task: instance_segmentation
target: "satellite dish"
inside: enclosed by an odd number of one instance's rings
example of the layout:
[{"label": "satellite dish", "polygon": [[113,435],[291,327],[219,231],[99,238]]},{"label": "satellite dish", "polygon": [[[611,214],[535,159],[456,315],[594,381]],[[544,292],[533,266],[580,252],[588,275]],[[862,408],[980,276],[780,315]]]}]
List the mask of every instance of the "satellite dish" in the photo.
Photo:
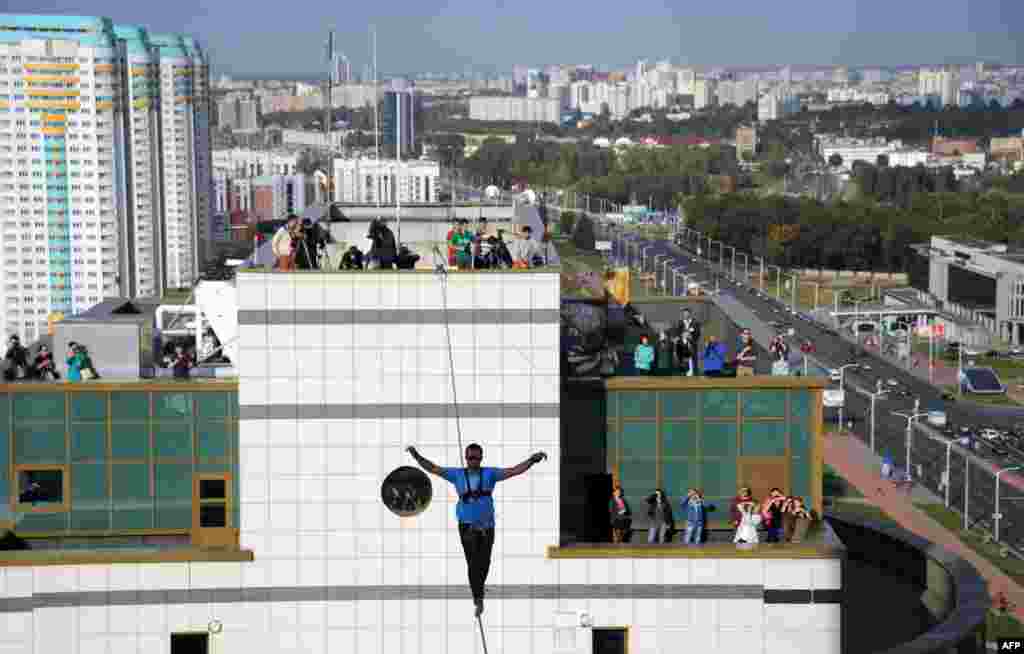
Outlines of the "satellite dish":
[{"label": "satellite dish", "polygon": [[501,192],[499,188],[495,185],[487,186],[484,192],[486,197],[489,199],[494,199],[499,197]]}]

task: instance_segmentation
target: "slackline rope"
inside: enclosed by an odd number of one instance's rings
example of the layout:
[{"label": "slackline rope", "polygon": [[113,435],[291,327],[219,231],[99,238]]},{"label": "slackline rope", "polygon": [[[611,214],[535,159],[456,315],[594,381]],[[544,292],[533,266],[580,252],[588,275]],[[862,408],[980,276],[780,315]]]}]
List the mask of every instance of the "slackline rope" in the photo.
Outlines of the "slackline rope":
[{"label": "slackline rope", "polygon": [[[439,265],[436,270],[441,283],[442,299],[442,312],[445,329],[448,354],[451,387],[459,451],[462,462],[467,491],[470,490],[467,465],[461,435],[461,426],[457,394],[456,380],[454,369],[454,360],[448,316],[447,295],[448,271],[443,265]],[[481,617],[478,613],[476,617],[478,623],[484,654],[488,654],[487,643]],[[482,488],[483,476],[481,472],[480,480]]]}]

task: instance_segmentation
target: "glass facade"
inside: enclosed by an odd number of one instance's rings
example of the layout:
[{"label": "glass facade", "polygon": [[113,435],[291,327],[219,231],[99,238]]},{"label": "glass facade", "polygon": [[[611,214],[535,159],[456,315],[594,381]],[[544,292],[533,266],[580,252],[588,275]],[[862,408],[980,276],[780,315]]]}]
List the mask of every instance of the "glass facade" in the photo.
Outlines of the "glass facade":
[{"label": "glass facade", "polygon": [[[19,534],[110,532],[179,532],[193,527],[193,491],[198,475],[226,475],[232,516],[229,524],[238,527],[238,390],[210,389],[188,383],[144,390],[137,384],[98,387],[90,385],[51,387],[28,385],[0,395],[0,522],[11,523]],[[26,502],[19,477],[53,475],[61,471],[70,496],[56,507]]]},{"label": "glass facade", "polygon": [[815,444],[820,432],[820,412],[813,410],[816,401],[820,405],[820,390],[805,388],[750,389],[703,388],[690,390],[608,390],[607,403],[607,469],[622,486],[635,514],[642,514],[645,509],[644,499],[656,488],[663,488],[676,505],[689,487],[702,488],[706,499],[720,508],[711,520],[726,520],[729,504],[741,486],[752,485],[758,500],[772,486],[781,487],[784,493],[801,496],[820,512],[820,448]]}]

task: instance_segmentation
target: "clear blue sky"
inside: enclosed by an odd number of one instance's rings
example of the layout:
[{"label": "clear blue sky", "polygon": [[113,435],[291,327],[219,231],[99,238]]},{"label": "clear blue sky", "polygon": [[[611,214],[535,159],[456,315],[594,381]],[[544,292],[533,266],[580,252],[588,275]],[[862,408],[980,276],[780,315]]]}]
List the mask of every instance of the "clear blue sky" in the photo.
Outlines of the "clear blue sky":
[{"label": "clear blue sky", "polygon": [[9,13],[48,13],[109,16],[117,22],[144,24],[154,31],[192,33],[212,52],[215,71],[233,74],[292,74],[321,72],[327,30],[336,27],[340,50],[347,54],[356,73],[370,60],[369,25],[378,26],[380,71],[397,73],[466,70],[506,72],[516,63],[591,63],[601,66],[618,66],[643,58],[669,58],[679,63],[735,65],[814,64],[879,65],[968,62],[978,59],[1024,64],[1024,0],[733,0],[709,3],[674,0],[595,1],[566,3],[549,0],[434,0],[378,2],[315,0],[300,2],[242,2],[238,0],[65,0],[5,0],[0,7]]}]

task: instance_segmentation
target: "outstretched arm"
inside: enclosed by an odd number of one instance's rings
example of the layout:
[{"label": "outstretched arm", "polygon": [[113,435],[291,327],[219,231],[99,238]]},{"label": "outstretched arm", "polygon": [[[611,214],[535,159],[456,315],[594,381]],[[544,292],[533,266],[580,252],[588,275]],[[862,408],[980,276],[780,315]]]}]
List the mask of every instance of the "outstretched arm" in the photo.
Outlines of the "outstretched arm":
[{"label": "outstretched arm", "polygon": [[503,469],[502,479],[505,480],[520,475],[524,473],[537,463],[546,459],[547,457],[546,453],[542,452],[538,452],[523,462],[513,467]]},{"label": "outstretched arm", "polygon": [[441,467],[426,459],[418,453],[415,447],[409,446],[407,451],[423,469],[435,475],[440,476],[444,475]]}]

